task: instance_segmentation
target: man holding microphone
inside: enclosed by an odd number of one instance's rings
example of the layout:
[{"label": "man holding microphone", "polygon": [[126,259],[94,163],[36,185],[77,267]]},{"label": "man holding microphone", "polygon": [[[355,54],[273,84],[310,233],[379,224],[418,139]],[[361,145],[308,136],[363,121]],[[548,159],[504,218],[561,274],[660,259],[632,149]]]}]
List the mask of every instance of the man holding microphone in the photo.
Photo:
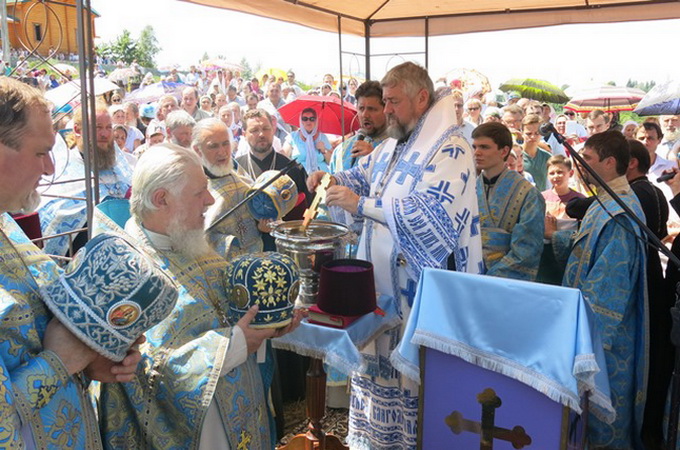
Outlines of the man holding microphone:
[{"label": "man holding microphone", "polygon": [[369,154],[387,137],[386,130],[386,120],[384,112],[384,103],[382,99],[382,87],[378,81],[366,81],[357,88],[355,95],[357,101],[356,106],[358,111],[357,118],[361,126],[360,130],[335,148],[330,166],[331,174],[349,169],[354,166],[359,158]]}]

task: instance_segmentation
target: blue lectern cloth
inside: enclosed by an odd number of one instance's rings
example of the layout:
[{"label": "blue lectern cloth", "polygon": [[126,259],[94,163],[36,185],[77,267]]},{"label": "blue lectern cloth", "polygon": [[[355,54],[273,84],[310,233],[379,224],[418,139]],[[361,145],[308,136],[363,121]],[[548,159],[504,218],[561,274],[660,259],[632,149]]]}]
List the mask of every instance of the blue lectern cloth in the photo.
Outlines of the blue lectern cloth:
[{"label": "blue lectern cloth", "polygon": [[345,329],[341,329],[313,324],[304,319],[296,330],[282,337],[271,340],[274,348],[289,350],[302,355],[322,359],[325,364],[345,375],[349,376],[355,372],[363,372],[367,366],[359,350],[385,331],[399,325],[401,320],[393,297],[384,295],[379,297],[377,304],[385,312],[384,316],[372,313],[367,314],[358,319]]},{"label": "blue lectern cloth", "polygon": [[425,268],[421,276],[415,301],[401,342],[391,356],[392,364],[406,376],[419,383],[418,349],[420,345],[459,357],[471,363],[504,375],[526,384],[580,414],[580,396],[586,389],[590,391],[591,410],[601,419],[610,422],[615,418],[615,412],[612,406],[603,348],[593,323],[592,315],[579,290],[530,282]]}]

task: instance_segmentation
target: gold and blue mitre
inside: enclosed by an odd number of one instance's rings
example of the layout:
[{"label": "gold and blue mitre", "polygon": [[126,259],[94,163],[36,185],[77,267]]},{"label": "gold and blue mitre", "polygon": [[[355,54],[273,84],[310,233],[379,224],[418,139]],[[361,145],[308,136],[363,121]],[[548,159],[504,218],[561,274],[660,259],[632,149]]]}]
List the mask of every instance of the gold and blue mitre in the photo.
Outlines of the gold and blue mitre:
[{"label": "gold and blue mitre", "polygon": [[50,309],[66,327],[89,346],[102,355],[114,361],[123,360],[132,344],[147,330],[165,318],[174,308],[178,294],[172,279],[161,270],[153,261],[133,247],[129,242],[119,235],[104,233],[93,238],[80,250],[60,277],[40,288],[44,300]]},{"label": "gold and blue mitre", "polygon": [[[270,185],[260,192],[255,195],[248,203],[248,208],[255,219],[266,219],[279,220],[282,218],[295,207],[298,194],[298,190],[296,184],[289,176],[284,174]],[[270,170],[262,173],[255,181],[253,185],[248,191],[246,195],[250,195],[254,191],[258,189],[279,173],[279,170]]]},{"label": "gold and blue mitre", "polygon": [[239,320],[253,305],[259,305],[259,312],[250,325],[255,328],[278,328],[286,325],[291,322],[293,306],[299,291],[299,269],[293,260],[284,254],[273,252],[260,252],[239,257],[232,261],[226,269],[225,280],[225,285],[230,304],[229,309],[231,318],[235,321]]}]

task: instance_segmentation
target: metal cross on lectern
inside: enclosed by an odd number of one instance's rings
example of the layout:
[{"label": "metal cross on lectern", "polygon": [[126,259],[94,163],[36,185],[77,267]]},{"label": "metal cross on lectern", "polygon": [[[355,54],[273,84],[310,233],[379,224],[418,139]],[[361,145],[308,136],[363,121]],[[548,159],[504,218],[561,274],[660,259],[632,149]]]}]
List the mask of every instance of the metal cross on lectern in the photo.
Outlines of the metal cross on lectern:
[{"label": "metal cross on lectern", "polygon": [[445,418],[445,422],[454,434],[459,434],[465,431],[472,432],[480,435],[480,450],[492,450],[494,439],[506,441],[510,442],[515,449],[520,449],[531,444],[531,437],[527,435],[523,427],[517,425],[511,430],[499,427],[495,427],[495,410],[501,406],[502,402],[493,389],[488,388],[477,395],[477,400],[482,406],[482,417],[481,422],[477,422],[464,418],[460,411],[455,411]]}]

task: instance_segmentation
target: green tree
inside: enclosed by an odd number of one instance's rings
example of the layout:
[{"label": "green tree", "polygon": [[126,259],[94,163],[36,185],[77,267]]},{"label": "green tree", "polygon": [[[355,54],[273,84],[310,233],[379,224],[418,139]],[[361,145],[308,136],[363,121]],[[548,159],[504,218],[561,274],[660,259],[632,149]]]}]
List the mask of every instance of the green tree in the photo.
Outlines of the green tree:
[{"label": "green tree", "polygon": [[155,61],[156,55],[160,52],[161,48],[159,45],[152,26],[147,25],[141,32],[136,46],[137,60],[140,65],[151,68],[156,66]]},{"label": "green tree", "polygon": [[121,34],[116,39],[111,42],[102,44],[96,49],[101,56],[107,57],[116,61],[121,61],[129,65],[136,57],[136,42],[131,36],[129,30],[124,29]]},{"label": "green tree", "polygon": [[644,82],[640,82],[636,80],[629,79],[626,84],[627,87],[631,88],[635,88],[643,90],[645,92],[649,92],[655,85],[657,83],[653,80],[648,81]]},{"label": "green tree", "polygon": [[240,64],[243,69],[241,75],[244,80],[248,80],[252,78],[254,74],[253,70],[251,66],[244,56],[240,62]]},{"label": "green tree", "polygon": [[126,64],[130,64],[135,60],[142,66],[150,68],[155,68],[155,58],[161,49],[155,36],[154,30],[151,26],[147,26],[141,31],[139,39],[133,39],[129,31],[125,28],[117,38],[110,42],[104,43],[97,47],[97,52],[101,55],[109,58],[115,61],[121,61]]}]

